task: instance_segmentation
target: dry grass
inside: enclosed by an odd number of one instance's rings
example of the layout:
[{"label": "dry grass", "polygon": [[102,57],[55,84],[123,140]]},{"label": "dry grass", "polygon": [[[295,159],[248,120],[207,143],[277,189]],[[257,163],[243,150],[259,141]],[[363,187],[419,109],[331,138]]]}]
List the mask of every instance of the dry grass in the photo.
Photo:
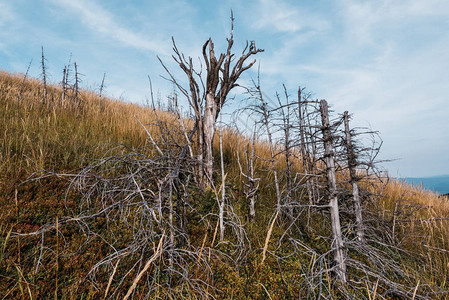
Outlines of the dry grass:
[{"label": "dry grass", "polygon": [[449,202],[447,198],[438,196],[437,194],[418,186],[415,186],[393,179],[383,183],[377,181],[374,185],[374,192],[380,195],[377,199],[375,205],[378,215],[394,228],[392,239],[393,243],[411,252],[416,253],[427,262],[423,265],[418,265],[414,266],[416,271],[421,277],[421,282],[432,285],[434,284],[441,287],[447,288],[446,280],[449,272]]},{"label": "dry grass", "polygon": [[[18,299],[25,294],[38,295],[34,288],[37,278],[20,265],[24,262],[26,253],[21,252],[20,241],[12,243],[10,239],[11,231],[30,230],[38,222],[44,223],[45,219],[38,221],[28,219],[50,212],[46,218],[53,220],[59,214],[55,207],[59,207],[49,195],[54,190],[42,191],[46,186],[28,191],[29,186],[17,186],[32,173],[44,169],[60,172],[72,171],[87,165],[91,159],[101,157],[116,144],[124,144],[132,149],[149,144],[147,135],[135,118],[147,126],[158,140],[161,128],[155,126],[157,116],[151,109],[110,99],[100,98],[93,91],[80,91],[79,105],[72,103],[68,98],[65,104],[60,104],[61,90],[58,86],[50,86],[47,91],[48,103],[42,104],[43,90],[39,81],[29,78],[22,87],[22,76],[0,72],[0,131],[0,199],[4,209],[0,213],[1,257],[8,257],[9,266],[4,266],[5,276],[11,276],[13,270],[17,280],[11,280],[0,287]],[[371,203],[367,201],[366,206],[380,221],[394,228],[391,242],[422,257],[427,264],[413,266],[413,262],[408,262],[420,275],[420,286],[427,284],[447,289],[446,277],[449,272],[449,201],[423,189],[392,180],[385,183],[375,180],[365,187],[377,195]],[[258,225],[250,230],[253,247],[267,248],[270,237],[266,237],[266,228],[274,209],[273,175],[269,170],[270,149],[266,142],[259,141],[256,145],[256,152],[261,159],[257,160],[255,166],[261,179],[262,194],[258,202]],[[239,146],[240,158],[244,158],[243,145],[252,142],[233,130],[224,130],[223,143],[229,183],[238,201],[242,198],[241,187],[242,176],[236,161],[236,152]],[[59,274],[58,283],[66,286],[66,297],[70,298],[78,292],[76,283]],[[158,112],[157,117],[167,124],[167,131],[177,124],[175,116],[166,112]],[[279,275],[275,266],[270,265],[268,256],[264,265],[265,271],[275,277]],[[240,288],[247,288],[238,274],[225,270],[226,275],[240,281]],[[204,246],[208,233],[198,230],[198,241]],[[285,166],[285,158],[279,155],[275,164],[281,171]],[[298,172],[302,172],[302,162],[296,157],[293,166]],[[280,234],[271,227],[269,236],[274,239]],[[238,214],[245,215],[244,202]],[[64,190],[63,186],[54,186],[60,192]],[[215,148],[218,149],[218,135],[216,135]],[[110,288],[109,276],[104,283]],[[212,245],[215,240],[217,229],[214,230]],[[320,226],[318,221],[310,226]],[[186,126],[191,126],[190,122],[186,121]],[[254,260],[261,262],[259,256]],[[217,269],[226,269],[220,265]]]},{"label": "dry grass", "polygon": [[[139,119],[144,124],[155,124],[155,115],[153,111],[138,105],[125,103],[109,99],[100,99],[93,91],[81,91],[78,97],[80,102],[79,106],[69,99],[61,106],[61,89],[54,86],[48,87],[47,96],[50,101],[46,105],[42,103],[43,91],[39,81],[32,79],[27,80],[22,87],[22,77],[0,72],[0,104],[3,108],[0,112],[1,121],[0,126],[0,173],[7,178],[19,178],[23,179],[22,175],[42,169],[60,170],[60,168],[77,168],[85,165],[87,159],[101,157],[105,151],[102,145],[122,143],[130,147],[137,147],[145,145],[148,141],[145,133],[135,118]],[[160,111],[157,116],[163,121],[175,122],[174,116]],[[20,100],[18,97],[21,90]]]}]

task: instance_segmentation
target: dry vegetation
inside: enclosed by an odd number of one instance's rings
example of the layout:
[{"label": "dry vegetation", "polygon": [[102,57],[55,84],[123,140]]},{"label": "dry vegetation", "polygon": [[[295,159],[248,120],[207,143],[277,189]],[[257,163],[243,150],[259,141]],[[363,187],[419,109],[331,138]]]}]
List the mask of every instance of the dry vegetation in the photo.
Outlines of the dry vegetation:
[{"label": "dry vegetation", "polygon": [[[61,87],[47,86],[47,104],[42,104],[43,88],[39,81],[29,78],[22,84],[22,77],[1,72],[0,77],[0,204],[2,208],[0,215],[0,298],[5,299],[47,299],[54,297],[65,299],[97,299],[103,297],[122,298],[129,292],[136,299],[180,298],[193,299],[204,297],[228,299],[344,298],[351,294],[355,298],[442,298],[447,298],[449,271],[449,201],[434,194],[387,178],[371,177],[360,183],[367,195],[363,203],[369,245],[362,249],[352,246],[354,235],[349,225],[344,233],[349,242],[349,284],[341,287],[328,271],[331,263],[328,218],[325,212],[312,208],[299,216],[293,229],[286,221],[273,222],[275,196],[273,173],[269,166],[270,149],[265,142],[257,142],[255,151],[261,159],[254,164],[260,181],[260,191],[256,204],[257,213],[255,223],[248,222],[246,201],[236,152],[242,160],[245,154],[242,146],[252,141],[230,128],[224,131],[223,147],[229,202],[245,230],[243,243],[238,233],[227,231],[226,238],[229,242],[219,243],[217,236],[217,190],[196,191],[191,200],[196,206],[191,214],[188,250],[192,257],[184,261],[190,280],[168,278],[163,268],[169,264],[159,250],[165,237],[151,241],[153,247],[140,253],[149,266],[133,266],[133,257],[115,260],[91,276],[95,264],[110,255],[109,240],[100,235],[91,235],[81,227],[67,223],[61,228],[57,220],[65,218],[69,211],[78,211],[83,196],[75,190],[67,191],[74,174],[103,157],[120,157],[130,152],[150,153],[145,148],[151,144],[145,131],[135,118],[141,121],[157,140],[162,139],[164,128],[156,126],[156,115],[152,109],[99,97],[93,91],[81,91],[76,105],[67,100],[61,104]],[[124,243],[132,237],[130,228],[121,224],[105,228],[105,216],[98,216],[89,226],[104,235],[113,228],[113,239]],[[158,111],[157,118],[166,124],[166,130],[176,132],[177,120],[172,113]],[[280,157],[276,163],[278,171],[286,168],[284,160]],[[26,235],[44,227],[52,229],[36,235]],[[304,168],[297,158],[293,163],[299,173]],[[260,264],[264,245],[267,249],[265,264]],[[218,154],[219,143],[217,134],[213,151]],[[373,252],[373,257],[365,256],[366,248]],[[306,191],[295,196],[307,199]],[[220,186],[221,178],[217,174],[216,183]],[[196,216],[201,211],[205,217],[201,219]],[[268,229],[272,230],[270,238],[266,239]]]}]

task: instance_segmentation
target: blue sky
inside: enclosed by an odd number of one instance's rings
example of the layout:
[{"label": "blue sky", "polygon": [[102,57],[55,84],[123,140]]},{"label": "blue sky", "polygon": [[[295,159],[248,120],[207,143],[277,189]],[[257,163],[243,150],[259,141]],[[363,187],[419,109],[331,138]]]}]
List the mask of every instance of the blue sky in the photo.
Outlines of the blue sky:
[{"label": "blue sky", "polygon": [[[143,103],[149,95],[147,74],[152,77],[154,90],[164,96],[171,90],[171,85],[159,76],[165,74],[155,55],[159,55],[178,78],[184,78],[171,59],[171,37],[175,37],[179,50],[195,58],[201,55],[201,47],[208,37],[213,37],[217,50],[224,49],[230,27],[229,16],[232,7],[235,18],[235,51],[241,50],[246,40],[255,40],[258,47],[265,49],[264,53],[258,54],[263,89],[270,95],[281,90],[284,82],[293,95],[299,85],[307,88],[317,98],[329,100],[336,112],[347,110],[354,114],[353,125],[368,126],[380,132],[383,142],[382,158],[400,159],[383,165],[394,176],[429,176],[449,173],[449,2],[445,0],[378,0],[307,1],[279,0],[172,1],[28,0],[0,0],[0,68],[12,72],[24,72],[32,58],[31,76],[39,77],[40,46],[44,47],[51,81],[55,83],[61,81],[63,68],[72,54],[72,60],[77,62],[85,87],[96,89],[106,72],[106,94],[130,102]],[[255,69],[243,76],[241,83],[247,83],[257,75]]]}]

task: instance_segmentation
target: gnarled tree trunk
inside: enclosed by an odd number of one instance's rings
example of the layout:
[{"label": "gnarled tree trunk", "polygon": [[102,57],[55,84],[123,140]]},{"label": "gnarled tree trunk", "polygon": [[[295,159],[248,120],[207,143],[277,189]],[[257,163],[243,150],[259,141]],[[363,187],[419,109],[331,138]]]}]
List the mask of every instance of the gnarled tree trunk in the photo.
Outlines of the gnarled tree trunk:
[{"label": "gnarled tree trunk", "polygon": [[346,261],[345,263],[346,256],[344,248],[344,244],[341,231],[337,193],[336,179],[334,155],[332,140],[333,140],[330,128],[328,112],[328,103],[324,100],[320,100],[320,109],[322,121],[322,129],[325,151],[324,157],[327,171],[327,177],[329,197],[329,206],[330,210],[332,231],[333,237],[334,259],[336,266],[336,276],[338,281],[345,283],[346,281]]}]

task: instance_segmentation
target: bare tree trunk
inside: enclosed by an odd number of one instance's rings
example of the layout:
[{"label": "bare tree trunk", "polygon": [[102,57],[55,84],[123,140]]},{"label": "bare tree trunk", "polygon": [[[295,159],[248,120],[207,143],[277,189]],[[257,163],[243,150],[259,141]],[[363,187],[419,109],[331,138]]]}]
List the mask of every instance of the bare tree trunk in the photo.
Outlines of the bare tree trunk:
[{"label": "bare tree trunk", "polygon": [[348,165],[350,176],[350,182],[352,186],[353,192],[353,200],[355,213],[356,217],[357,235],[359,241],[364,241],[364,234],[362,213],[362,209],[361,204],[358,187],[358,178],[356,172],[357,162],[351,138],[351,135],[349,125],[349,120],[348,111],[344,111],[344,120],[346,139],[346,147],[347,153]]},{"label": "bare tree trunk", "polygon": [[189,194],[189,189],[188,191],[190,179],[190,175],[186,178],[186,182],[183,186],[183,190],[184,190],[182,197],[182,214],[181,218],[182,222],[181,232],[185,235],[182,239],[182,243],[183,247],[186,243],[187,237],[187,229],[186,231],[187,225],[187,212],[186,214],[187,209]]},{"label": "bare tree trunk", "polygon": [[173,219],[174,210],[173,207],[173,184],[172,180],[169,180],[168,184],[169,184],[169,212],[169,235],[170,241],[169,252],[170,256],[169,260],[171,266],[173,263],[173,253],[175,245],[175,237]]},{"label": "bare tree trunk", "polygon": [[332,142],[333,138],[330,129],[328,110],[328,103],[324,100],[320,100],[320,109],[322,121],[322,129],[325,152],[324,156],[327,170],[327,179],[330,199],[329,203],[331,218],[331,222],[333,237],[334,259],[337,268],[336,273],[337,280],[343,283],[346,283],[346,264],[345,260],[346,256],[344,248],[344,244],[341,232],[341,228],[339,214],[339,210],[337,194],[336,180],[334,154]]},{"label": "bare tree trunk", "polygon": [[204,175],[204,132],[203,127],[202,116],[196,116],[196,122],[198,127],[197,138],[197,159],[198,163],[197,170],[198,177],[204,187],[208,185]]},{"label": "bare tree trunk", "polygon": [[75,61],[74,65],[75,69],[75,85],[74,90],[75,88],[75,94],[74,99],[76,103],[78,100],[78,87],[79,81],[77,69],[77,65]]},{"label": "bare tree trunk", "polygon": [[285,113],[282,103],[278,96],[279,107],[280,105],[283,121],[284,141],[284,145],[286,168],[286,191],[285,204],[287,207],[290,220],[293,220],[294,216],[294,212],[293,207],[291,204],[292,181],[291,168],[292,170],[291,153],[290,128],[290,105],[287,90],[284,84],[284,89],[286,101],[287,112]]},{"label": "bare tree trunk", "polygon": [[220,150],[221,166],[222,182],[221,201],[219,204],[219,211],[220,233],[220,241],[223,241],[224,239],[225,226],[224,225],[224,215],[225,193],[225,181],[226,177],[224,167],[223,148],[222,127],[222,116],[220,113],[220,129],[219,134]]},{"label": "bare tree trunk", "polygon": [[47,94],[46,79],[46,75],[45,60],[43,46],[42,47],[42,66],[42,72],[43,80],[44,92],[43,99],[45,105],[47,102]]},{"label": "bare tree trunk", "polygon": [[100,109],[102,110],[104,109],[103,105],[102,92],[103,94],[104,85],[105,77],[106,73],[104,73],[100,87],[99,93],[100,103]]},{"label": "bare tree trunk", "polygon": [[249,203],[249,216],[250,222],[254,223],[255,221],[255,200],[258,187],[255,186],[254,169],[255,147],[255,134],[254,132],[252,142],[251,155],[249,159],[249,164],[247,164],[249,167],[249,181],[248,179],[249,189],[248,197]]},{"label": "bare tree trunk", "polygon": [[104,85],[105,77],[106,73],[104,73],[104,75],[102,79],[101,86],[100,84],[99,96],[101,100],[103,89],[104,89]]},{"label": "bare tree trunk", "polygon": [[310,174],[312,170],[310,170],[309,166],[309,162],[310,158],[307,150],[306,149],[305,131],[304,118],[302,114],[301,90],[299,86],[298,91],[298,100],[299,122],[301,146],[300,147],[303,165],[306,181],[306,186],[308,194],[309,200],[309,204],[313,204],[313,197]]},{"label": "bare tree trunk", "polygon": [[[316,203],[320,201],[321,197],[320,192],[320,185],[319,178],[316,176],[320,173],[316,171],[318,171],[317,157],[317,138],[316,133],[311,132],[312,125],[309,113],[308,114],[307,106],[305,106],[305,113],[307,118],[307,122],[309,129],[308,135],[306,137],[306,152],[310,175],[311,176],[310,180],[310,184],[312,192],[312,203]],[[305,134],[307,127],[304,127]]]},{"label": "bare tree trunk", "polygon": [[23,88],[25,84],[26,79],[27,79],[32,62],[32,59],[28,65],[27,70],[22,81],[19,92],[17,98],[17,102],[20,102],[21,100],[23,89]]},{"label": "bare tree trunk", "polygon": [[207,92],[206,98],[206,102],[203,120],[203,125],[204,139],[203,143],[204,155],[204,175],[206,179],[212,180],[213,176],[213,140],[215,132],[215,124],[217,112],[217,106],[215,102],[215,98],[213,94]]},{"label": "bare tree trunk", "polygon": [[61,104],[64,104],[66,93],[66,85],[67,79],[66,81],[66,76],[68,76],[67,67],[65,66],[63,71],[62,88]]}]

